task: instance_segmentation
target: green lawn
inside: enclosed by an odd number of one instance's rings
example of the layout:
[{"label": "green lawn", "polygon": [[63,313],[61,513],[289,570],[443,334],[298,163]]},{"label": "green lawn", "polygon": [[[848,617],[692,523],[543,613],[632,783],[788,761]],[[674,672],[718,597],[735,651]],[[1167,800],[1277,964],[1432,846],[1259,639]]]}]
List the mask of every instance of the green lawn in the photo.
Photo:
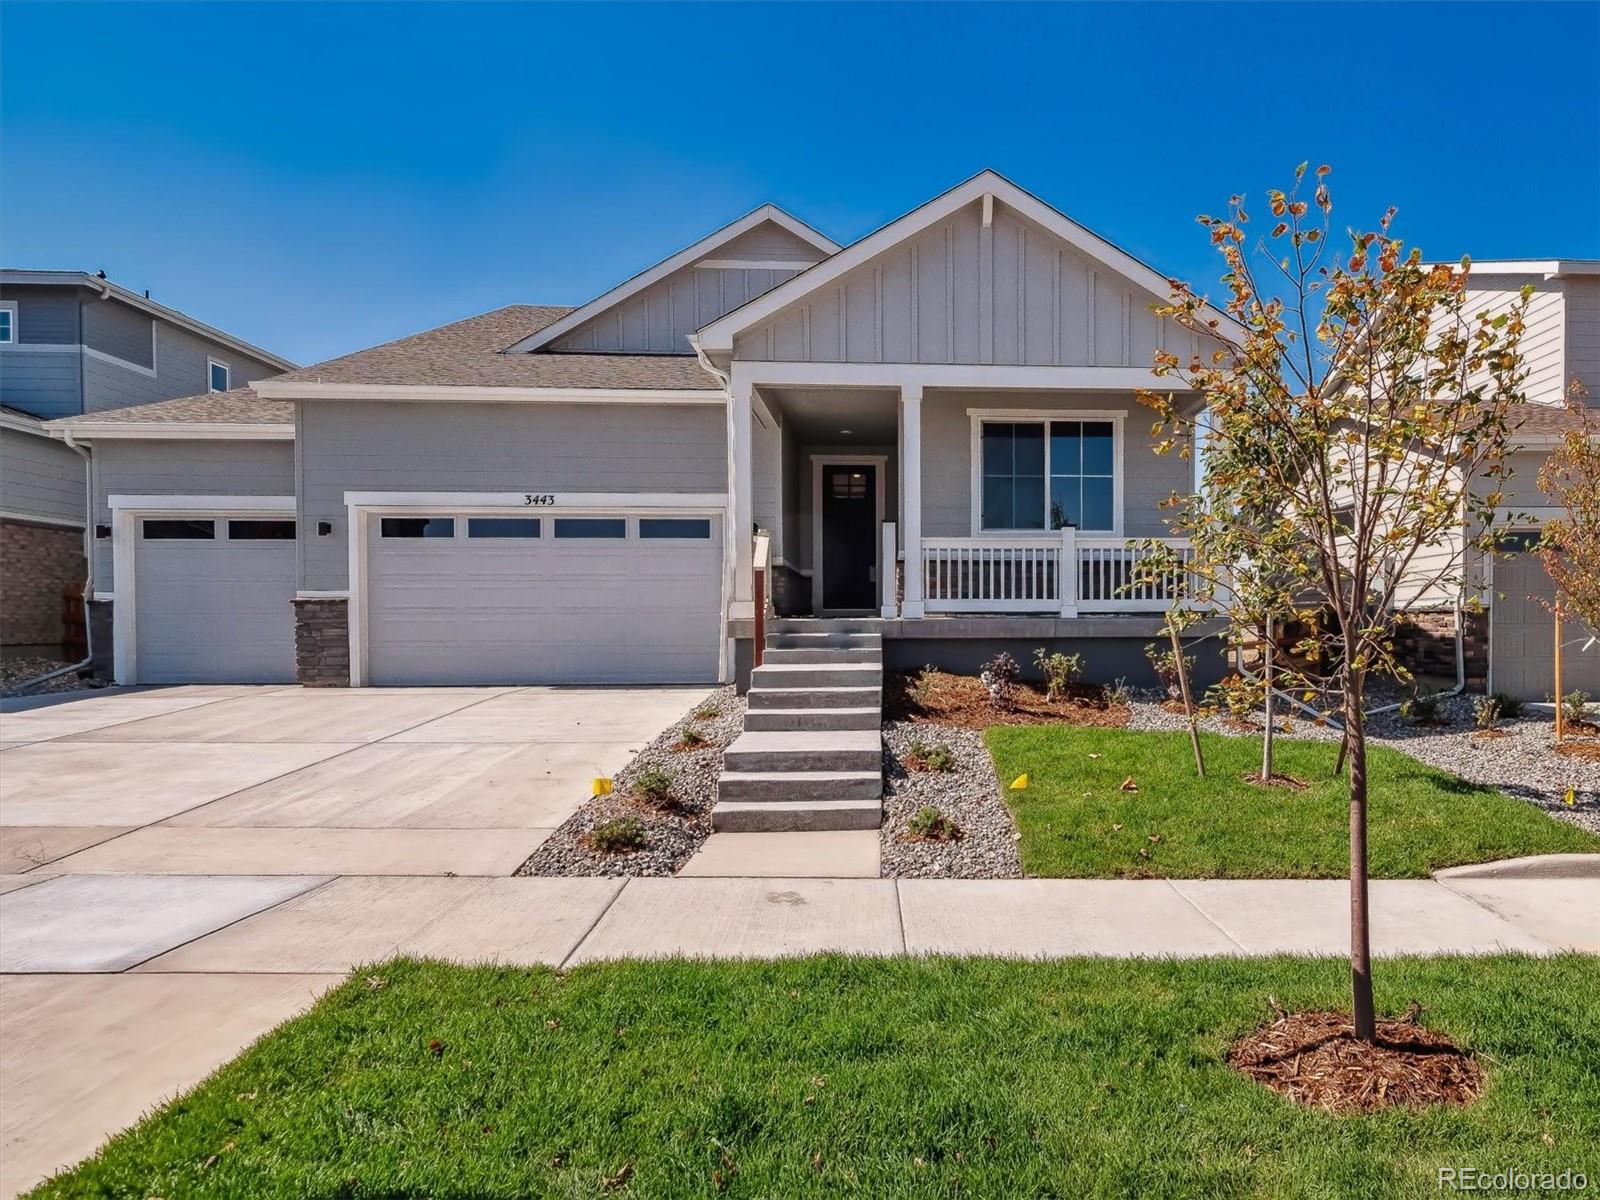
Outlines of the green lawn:
[{"label": "green lawn", "polygon": [[[1334,744],[1283,739],[1277,744],[1276,769],[1311,783],[1306,791],[1258,787],[1240,778],[1246,771],[1259,771],[1260,740],[1203,735],[1208,777],[1197,780],[1187,734],[1045,726],[992,727],[985,735],[1003,786],[1026,772],[1031,784],[1023,792],[1003,791],[1019,825],[1022,866],[1028,875],[1051,877],[1105,877],[1152,875],[1176,878],[1341,877],[1348,871],[1348,807],[1346,783],[1332,776],[1337,748]],[[1369,859],[1373,877],[1422,877],[1444,866],[1544,853],[1600,851],[1600,839],[1491,788],[1474,785],[1387,748],[1369,748]],[[1139,790],[1120,790],[1131,775]]]},{"label": "green lawn", "polygon": [[1427,1022],[1478,1052],[1488,1071],[1487,1094],[1471,1108],[1339,1118],[1300,1109],[1229,1071],[1222,1060],[1232,1039],[1268,1018],[1269,993],[1296,1009],[1344,1005],[1347,969],[1336,960],[1060,961],[817,958],[786,962],[601,964],[559,975],[547,969],[459,968],[403,961],[366,971],[212,1077],[37,1194],[55,1197],[566,1197],[570,1196],[913,1197],[1245,1196],[1282,1197],[1434,1196],[1439,1165],[1581,1171],[1600,1180],[1600,960],[1568,957],[1383,961],[1375,973],[1380,1009],[1397,1013],[1413,997],[1427,1006]]}]

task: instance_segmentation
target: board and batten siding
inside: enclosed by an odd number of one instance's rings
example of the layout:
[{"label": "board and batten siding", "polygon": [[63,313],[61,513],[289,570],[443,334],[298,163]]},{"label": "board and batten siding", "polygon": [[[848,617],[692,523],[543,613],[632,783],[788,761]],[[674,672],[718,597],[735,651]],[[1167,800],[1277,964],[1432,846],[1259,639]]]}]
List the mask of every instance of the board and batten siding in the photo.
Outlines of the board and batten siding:
[{"label": "board and batten siding", "polygon": [[[783,282],[821,259],[821,251],[773,222],[764,222],[691,264],[687,264],[634,295],[600,313],[550,344],[551,351],[690,354],[689,334]],[[740,262],[782,263],[786,266],[726,267],[706,264]]]},{"label": "board and batten siding", "polygon": [[984,228],[977,200],[947,220],[882,252],[817,292],[806,295],[735,339],[735,359],[764,361],[951,363],[1016,365],[1149,366],[1158,347],[1186,356],[1199,351],[1201,339],[1150,312],[1150,304],[1163,299],[1135,286],[1127,278],[1091,260],[1036,223],[995,202],[992,227]]},{"label": "board and batten siding", "polygon": [[[294,493],[294,446],[286,441],[168,441],[113,440],[94,443],[91,457],[97,525],[112,522],[109,495],[161,495],[286,496]],[[114,588],[111,538],[95,538],[94,543],[94,590],[104,592]]]},{"label": "board and batten siding", "polygon": [[[777,533],[780,500],[778,460],[783,440],[781,426],[775,423],[769,424],[764,414],[757,412],[751,424],[752,438],[752,516],[756,526]],[[781,542],[775,542],[771,549],[774,556],[780,556],[784,553]]]},{"label": "board and batten siding", "polygon": [[925,537],[968,537],[972,527],[972,420],[968,410],[1037,411],[1061,419],[1073,419],[1077,412],[1123,412],[1122,433],[1124,441],[1122,457],[1123,534],[1129,538],[1170,536],[1161,504],[1175,492],[1185,494],[1193,490],[1195,464],[1174,452],[1157,456],[1149,432],[1153,412],[1128,395],[1115,393],[925,393],[922,408],[922,532]]},{"label": "board and batten siding", "polygon": [[1564,279],[1566,299],[1566,382],[1577,377],[1589,391],[1588,404],[1600,407],[1600,277],[1576,276]]},{"label": "board and batten siding", "polygon": [[51,522],[74,522],[81,526],[85,519],[85,463],[81,457],[62,443],[40,434],[0,427],[0,515]]},{"label": "board and batten siding", "polygon": [[[302,590],[341,590],[348,587],[346,492],[427,492],[726,493],[726,411],[722,405],[386,403],[316,401],[298,404],[298,454]],[[330,521],[334,532],[322,537],[316,533],[317,521]]]}]

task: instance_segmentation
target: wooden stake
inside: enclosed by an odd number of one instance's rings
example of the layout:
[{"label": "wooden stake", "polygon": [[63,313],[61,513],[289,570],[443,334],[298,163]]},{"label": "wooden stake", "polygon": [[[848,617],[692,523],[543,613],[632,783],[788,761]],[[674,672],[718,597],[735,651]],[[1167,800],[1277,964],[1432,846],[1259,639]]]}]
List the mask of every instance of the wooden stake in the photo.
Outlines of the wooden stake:
[{"label": "wooden stake", "polygon": [[1178,673],[1182,698],[1188,723],[1190,738],[1195,759],[1198,777],[1204,778],[1206,773],[1202,749],[1198,736],[1196,720],[1187,672],[1178,631],[1176,625],[1169,619],[1167,624],[1175,658],[1175,667]]},{"label": "wooden stake", "polygon": [[1559,595],[1554,603],[1554,675],[1555,697],[1555,741],[1557,745],[1561,744],[1564,732],[1564,722],[1562,698],[1563,694],[1563,681],[1561,611]]}]

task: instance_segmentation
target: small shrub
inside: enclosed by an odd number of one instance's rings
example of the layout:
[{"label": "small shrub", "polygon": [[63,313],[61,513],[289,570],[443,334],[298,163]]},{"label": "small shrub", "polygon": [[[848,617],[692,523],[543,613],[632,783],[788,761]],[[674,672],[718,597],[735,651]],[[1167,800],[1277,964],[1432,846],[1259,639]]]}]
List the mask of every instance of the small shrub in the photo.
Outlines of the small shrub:
[{"label": "small shrub", "polygon": [[1212,687],[1206,695],[1205,705],[1215,711],[1225,712],[1235,721],[1246,722],[1262,707],[1265,697],[1265,687],[1260,681],[1233,674]]},{"label": "small shrub", "polygon": [[642,771],[635,777],[633,786],[636,793],[657,807],[665,807],[671,803],[672,775],[658,768],[650,767]]},{"label": "small shrub", "polygon": [[1002,650],[982,665],[979,677],[994,703],[1003,708],[1009,708],[1012,703],[1014,686],[1020,675],[1020,668],[1014,658]]},{"label": "small shrub", "polygon": [[934,806],[928,805],[920,808],[913,816],[908,824],[908,833],[915,840],[944,842],[958,840],[963,836],[963,832],[957,824],[946,817]]},{"label": "small shrub", "polygon": [[1586,692],[1582,690],[1575,690],[1561,697],[1559,701],[1564,721],[1569,724],[1585,723],[1588,705],[1593,698]]},{"label": "small shrub", "polygon": [[677,744],[680,749],[693,749],[704,745],[708,740],[705,735],[692,726],[686,726],[681,730],[679,740]]},{"label": "small shrub", "polygon": [[720,715],[720,709],[714,704],[707,703],[694,711],[693,716],[694,720],[705,721],[711,720]]},{"label": "small shrub", "polygon": [[1485,730],[1493,728],[1498,722],[1502,716],[1500,697],[1496,695],[1485,695],[1478,698],[1474,704],[1475,721],[1478,728]]},{"label": "small shrub", "polygon": [[1402,717],[1417,721],[1432,721],[1437,719],[1441,701],[1440,693],[1419,691],[1399,704],[1399,712]]},{"label": "small shrub", "polygon": [[1497,692],[1493,694],[1493,698],[1499,706],[1499,715],[1501,719],[1513,720],[1522,715],[1524,706],[1522,701],[1506,694]]},{"label": "small shrub", "polygon": [[942,743],[927,743],[917,738],[910,742],[904,760],[905,764],[914,770],[937,772],[953,772],[956,768],[956,758],[949,746]]},{"label": "small shrub", "polygon": [[593,829],[589,839],[594,849],[600,852],[610,854],[631,852],[644,849],[647,844],[644,826],[635,818],[620,818],[604,822]]},{"label": "small shrub", "polygon": [[[1153,642],[1146,645],[1145,654],[1160,682],[1165,689],[1169,699],[1180,699],[1182,692],[1178,655],[1171,647],[1158,642]],[[1185,655],[1182,661],[1185,673],[1196,663],[1194,657]]]},{"label": "small shrub", "polygon": [[1049,653],[1045,647],[1038,647],[1034,655],[1034,661],[1044,676],[1047,690],[1046,699],[1053,703],[1082,672],[1082,659],[1080,654],[1069,655],[1059,652]]},{"label": "small shrub", "polygon": [[1120,676],[1105,688],[1105,697],[1109,704],[1126,706],[1132,702],[1132,690],[1126,678]]},{"label": "small shrub", "polygon": [[934,681],[939,672],[933,665],[926,665],[913,675],[907,687],[907,697],[917,708],[925,708],[932,702]]}]

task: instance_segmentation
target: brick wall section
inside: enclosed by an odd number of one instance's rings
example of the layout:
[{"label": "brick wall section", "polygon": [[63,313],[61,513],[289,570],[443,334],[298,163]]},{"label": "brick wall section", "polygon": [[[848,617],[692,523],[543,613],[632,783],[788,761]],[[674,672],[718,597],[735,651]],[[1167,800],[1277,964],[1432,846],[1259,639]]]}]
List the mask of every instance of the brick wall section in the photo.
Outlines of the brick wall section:
[{"label": "brick wall section", "polygon": [[86,572],[82,530],[0,519],[0,645],[55,645],[63,641],[63,593],[68,585],[82,581]]},{"label": "brick wall section", "polygon": [[[1450,610],[1409,612],[1399,625],[1395,642],[1395,651],[1399,661],[1411,671],[1454,678],[1456,672],[1455,641],[1455,614]],[[1486,686],[1488,663],[1488,613],[1463,612],[1463,646],[1466,680],[1468,690],[1481,690]]]},{"label": "brick wall section", "polygon": [[348,601],[341,599],[296,599],[294,603],[297,674],[298,682],[305,686],[346,687],[350,685]]}]

